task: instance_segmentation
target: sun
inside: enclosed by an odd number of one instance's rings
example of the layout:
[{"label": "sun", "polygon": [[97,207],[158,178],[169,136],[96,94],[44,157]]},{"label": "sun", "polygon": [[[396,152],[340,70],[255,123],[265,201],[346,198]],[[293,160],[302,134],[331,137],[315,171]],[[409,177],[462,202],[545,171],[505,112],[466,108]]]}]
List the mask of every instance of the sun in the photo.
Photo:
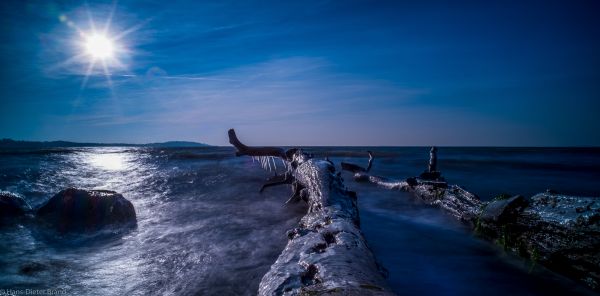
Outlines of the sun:
[{"label": "sun", "polygon": [[[87,5],[73,12],[73,20],[70,15],[60,14],[58,20],[74,31],[69,42],[72,46],[71,57],[59,63],[54,67],[69,67],[74,64],[72,71],[82,76],[81,90],[85,89],[90,78],[102,76],[106,79],[107,85],[112,91],[112,77],[130,77],[135,75],[129,73],[129,67],[132,60],[131,58],[133,53],[131,40],[125,38],[131,34],[138,31],[148,20],[139,23],[127,28],[113,24],[113,19],[116,9],[116,0],[109,9],[101,8],[91,11]],[[120,20],[122,26],[126,20]],[[93,17],[100,15],[100,20]],[[88,16],[86,24],[84,15]],[[98,83],[94,86],[103,86]]]},{"label": "sun", "polygon": [[85,73],[81,88],[85,88],[87,82],[90,76],[96,75],[98,67],[102,71],[110,87],[112,87],[111,75],[115,71],[124,69],[121,59],[124,52],[123,48],[118,42],[121,36],[117,35],[111,35],[107,25],[104,30],[98,31],[94,28],[88,32],[80,31],[79,33],[80,39],[79,43],[81,52],[77,55],[83,63],[87,63],[87,69]]},{"label": "sun", "polygon": [[114,56],[115,46],[114,41],[104,35],[98,34],[93,34],[90,36],[86,36],[84,44],[85,51],[91,58],[103,60],[112,58]]}]

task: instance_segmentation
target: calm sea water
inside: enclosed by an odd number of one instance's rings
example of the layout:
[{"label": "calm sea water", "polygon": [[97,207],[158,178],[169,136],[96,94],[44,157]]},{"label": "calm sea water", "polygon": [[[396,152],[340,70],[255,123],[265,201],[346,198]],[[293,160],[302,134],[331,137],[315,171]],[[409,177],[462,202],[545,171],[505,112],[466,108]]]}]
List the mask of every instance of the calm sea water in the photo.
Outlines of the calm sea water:
[{"label": "calm sea water", "polygon": [[[260,195],[258,191],[264,179],[272,174],[247,157],[235,158],[232,148],[163,149],[113,147],[109,148],[81,148],[20,152],[0,151],[0,189],[21,194],[35,209],[58,191],[70,186],[92,189],[107,189],[120,192],[134,204],[138,217],[138,228],[117,238],[97,240],[48,239],[28,220],[0,229],[0,289],[63,289],[73,295],[255,295],[260,280],[286,244],[285,230],[295,226],[307,208],[303,204],[283,205],[290,193],[288,187],[270,188]],[[422,204],[407,194],[352,182],[350,174],[344,173],[347,186],[358,193],[363,232],[377,257],[389,271],[389,283],[399,294],[474,295],[587,294],[588,290],[578,284],[504,252],[496,246],[473,237],[465,227],[440,211]],[[485,200],[501,193],[531,195],[550,188],[569,194],[600,196],[600,149],[484,148],[441,148],[439,152],[439,168],[450,182],[464,186]],[[399,179],[419,174],[427,165],[428,148],[368,148],[375,152],[374,174]],[[340,161],[366,164],[366,148],[307,148],[318,157],[328,156],[339,166]],[[25,273],[21,270],[27,266],[36,266],[33,272]]]}]

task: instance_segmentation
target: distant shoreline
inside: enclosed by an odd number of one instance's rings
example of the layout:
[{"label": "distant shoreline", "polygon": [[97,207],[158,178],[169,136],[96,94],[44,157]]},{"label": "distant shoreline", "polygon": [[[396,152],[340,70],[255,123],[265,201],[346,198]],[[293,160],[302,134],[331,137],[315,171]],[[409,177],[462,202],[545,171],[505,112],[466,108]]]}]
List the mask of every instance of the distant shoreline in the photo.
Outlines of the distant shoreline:
[{"label": "distant shoreline", "polygon": [[32,149],[55,148],[84,147],[160,147],[164,148],[175,147],[210,147],[212,146],[204,143],[185,141],[171,141],[155,143],[138,144],[122,143],[84,143],[65,141],[20,141],[9,139],[0,139],[0,149],[9,149],[13,148],[18,149]]}]

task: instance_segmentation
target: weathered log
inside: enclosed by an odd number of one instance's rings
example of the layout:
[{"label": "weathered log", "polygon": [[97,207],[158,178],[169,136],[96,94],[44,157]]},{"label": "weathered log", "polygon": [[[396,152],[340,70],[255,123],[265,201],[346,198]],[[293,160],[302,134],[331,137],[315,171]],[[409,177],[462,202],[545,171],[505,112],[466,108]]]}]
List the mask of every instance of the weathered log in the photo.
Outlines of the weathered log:
[{"label": "weathered log", "polygon": [[471,225],[479,236],[492,241],[513,252],[553,270],[583,283],[596,291],[600,291],[600,203],[598,198],[567,196],[551,192],[541,193],[529,198],[518,196],[502,196],[489,202],[483,202],[475,195],[456,185],[449,185],[439,176],[434,180],[429,180],[432,175],[409,178],[402,181],[396,181],[377,176],[370,175],[366,171],[353,169],[354,179],[359,182],[369,182],[387,188],[410,192],[428,204],[438,206],[458,219]]},{"label": "weathered log", "polygon": [[286,151],[280,148],[270,147],[249,147],[241,144],[232,128],[229,132],[230,143],[238,149],[237,155],[280,157],[289,163],[288,170],[289,177],[280,178],[281,183],[288,183],[291,177],[296,187],[294,195],[308,202],[308,212],[301,220],[297,228],[288,231],[287,235],[289,240],[287,245],[271,268],[263,277],[259,286],[258,295],[394,295],[386,282],[384,269],[379,265],[361,233],[359,217],[355,193],[347,190],[339,173],[335,173],[335,167],[330,161],[313,159],[299,149],[290,149]]}]

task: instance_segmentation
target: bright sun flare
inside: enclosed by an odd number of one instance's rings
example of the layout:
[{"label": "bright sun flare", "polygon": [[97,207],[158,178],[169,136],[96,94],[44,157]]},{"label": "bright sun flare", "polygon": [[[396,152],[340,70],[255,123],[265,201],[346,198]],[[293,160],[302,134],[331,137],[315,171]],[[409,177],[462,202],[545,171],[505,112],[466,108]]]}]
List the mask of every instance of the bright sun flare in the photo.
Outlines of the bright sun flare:
[{"label": "bright sun flare", "polygon": [[[117,30],[111,29],[113,17],[116,8],[114,0],[113,6],[107,13],[107,17],[103,24],[99,24],[92,16],[92,12],[86,9],[89,26],[82,28],[67,15],[63,14],[59,15],[59,20],[69,27],[75,30],[74,39],[72,44],[76,46],[76,52],[74,56],[60,64],[60,66],[65,66],[71,63],[76,62],[82,65],[87,65],[83,73],[83,77],[81,89],[85,89],[87,83],[90,77],[101,75],[105,77],[109,87],[112,88],[112,83],[111,76],[122,72],[127,71],[127,64],[123,63],[127,61],[133,51],[128,48],[124,38],[128,35],[138,30],[143,24],[139,24],[124,30]],[[99,12],[99,14],[105,14],[104,10]]]},{"label": "bright sun flare", "polygon": [[114,52],[114,44],[112,40],[103,35],[96,34],[86,38],[85,43],[85,50],[92,58],[97,59],[107,59],[112,57]]}]

